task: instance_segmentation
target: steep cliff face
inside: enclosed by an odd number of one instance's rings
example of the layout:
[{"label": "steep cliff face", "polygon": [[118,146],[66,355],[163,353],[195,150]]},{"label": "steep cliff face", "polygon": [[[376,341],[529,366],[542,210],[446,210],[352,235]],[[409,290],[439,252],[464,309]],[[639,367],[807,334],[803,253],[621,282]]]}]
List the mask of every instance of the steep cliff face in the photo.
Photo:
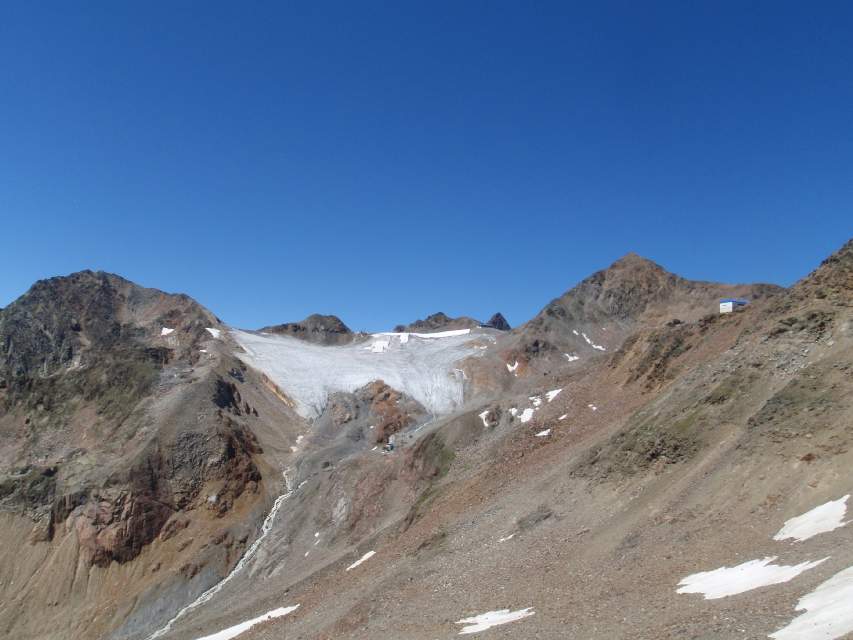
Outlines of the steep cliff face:
[{"label": "steep cliff face", "polygon": [[[59,562],[69,545],[76,550],[79,572],[113,571],[112,566],[131,564],[156,541],[175,538],[172,544],[186,544],[179,556],[194,566],[222,562],[192,547],[186,529],[194,522],[214,532],[234,529],[238,511],[263,505],[261,447],[254,430],[262,421],[240,388],[246,386],[237,361],[230,358],[223,341],[223,327],[212,314],[186,296],[145,289],[108,273],[83,272],[38,283],[0,313],[0,509],[15,518],[13,528],[29,527],[27,546],[20,553],[21,571],[38,571],[41,562]],[[0,622],[25,637],[40,637],[45,622],[19,610],[7,609]],[[111,606],[125,606],[151,587],[150,580],[129,582],[125,591],[105,601]],[[106,602],[82,599],[76,607],[103,606]],[[160,572],[158,577],[169,583],[171,572]]]}]

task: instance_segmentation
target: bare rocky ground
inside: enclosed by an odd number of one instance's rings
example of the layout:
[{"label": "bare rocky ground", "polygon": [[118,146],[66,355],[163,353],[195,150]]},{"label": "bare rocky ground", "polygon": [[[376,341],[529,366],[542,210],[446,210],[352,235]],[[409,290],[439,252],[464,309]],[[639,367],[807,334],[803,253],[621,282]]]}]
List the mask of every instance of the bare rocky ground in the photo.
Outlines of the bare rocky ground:
[{"label": "bare rocky ground", "polygon": [[[204,342],[217,353],[209,362],[160,372],[199,378],[158,391],[161,404],[173,393],[179,406],[198,412],[217,396],[227,419],[247,428],[257,442],[250,456],[261,476],[256,491],[244,492],[219,515],[206,498],[241,473],[206,480],[197,494],[133,558],[92,564],[82,556],[80,529],[0,551],[0,621],[10,638],[145,638],[203,590],[226,574],[258,533],[259,522],[277,494],[291,490],[254,555],[212,599],[182,616],[163,638],[198,639],[282,606],[300,605],[287,616],[257,625],[239,638],[446,638],[459,634],[458,620],[494,610],[532,608],[534,615],[480,633],[489,638],[764,638],[791,622],[799,598],[853,562],[853,527],[846,526],[801,542],[772,540],[787,519],[853,492],[853,305],[853,247],[850,243],[790,291],[767,286],[727,286],[685,281],[636,256],[627,257],[553,301],[540,315],[459,364],[465,373],[465,405],[449,415],[428,416],[420,404],[379,384],[334,396],[313,423],[299,417],[285,388],[239,361],[240,349],[227,335]],[[830,558],[792,580],[715,600],[675,592],[685,576],[769,556],[786,565]],[[0,519],[4,540],[25,538],[34,527],[31,514],[10,509]],[[749,296],[755,301],[745,311],[727,316],[715,314],[716,297]],[[375,448],[394,432],[402,445],[389,455]],[[4,451],[4,465],[24,455],[18,442]],[[169,538],[168,525],[179,520],[189,523]],[[348,571],[369,550],[376,554]]]}]

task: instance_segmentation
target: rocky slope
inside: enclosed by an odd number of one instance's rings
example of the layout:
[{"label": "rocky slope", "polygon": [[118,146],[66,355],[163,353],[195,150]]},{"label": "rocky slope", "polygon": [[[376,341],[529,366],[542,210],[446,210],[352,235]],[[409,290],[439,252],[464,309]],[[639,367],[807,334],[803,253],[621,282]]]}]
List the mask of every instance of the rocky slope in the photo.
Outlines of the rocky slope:
[{"label": "rocky slope", "polygon": [[265,327],[259,330],[260,332],[291,336],[317,344],[330,345],[344,344],[352,341],[355,335],[338,316],[313,314],[299,322],[287,323]]},{"label": "rocky slope", "polygon": [[[118,279],[103,293],[72,294],[69,284],[0,311],[0,335],[4,336],[2,484],[2,535],[31,537],[23,553],[0,552],[0,624],[14,637],[129,638],[199,639],[273,611],[277,617],[252,627],[239,638],[438,638],[479,630],[483,637],[684,638],[842,638],[853,632],[853,618],[835,615],[832,628],[818,635],[790,635],[799,599],[853,565],[853,526],[836,525],[804,540],[777,540],[787,521],[822,505],[837,511],[853,485],[853,375],[853,244],[849,243],[788,291],[769,285],[723,285],[685,280],[633,254],[578,284],[524,325],[508,332],[466,325],[449,337],[393,339],[383,334],[329,349],[322,334],[314,345],[291,338],[312,330],[285,330],[282,337],[228,331],[188,299],[135,291]],[[129,390],[78,372],[126,364],[159,347],[168,351],[144,366]],[[749,297],[747,309],[730,315],[716,314],[718,297]],[[773,556],[783,577],[765,584],[754,566]],[[703,572],[717,570],[718,599],[702,597]],[[118,319],[120,328],[102,332],[83,310]],[[45,404],[44,380],[65,392],[59,404]],[[101,291],[104,274],[88,274],[82,291]],[[736,566],[757,583],[747,586],[721,568]],[[124,411],[116,414],[98,408],[117,393]],[[218,586],[174,619],[176,612],[214,583]],[[449,330],[446,316],[416,330]],[[296,409],[309,399],[317,413],[301,418]],[[30,424],[44,425],[50,437],[29,436]],[[169,345],[162,328],[174,328],[181,341]],[[395,452],[381,452],[391,433],[397,438]],[[436,401],[450,390],[461,395],[453,403]],[[110,438],[87,438],[94,424]],[[120,582],[128,593],[117,597],[109,587]]]}]

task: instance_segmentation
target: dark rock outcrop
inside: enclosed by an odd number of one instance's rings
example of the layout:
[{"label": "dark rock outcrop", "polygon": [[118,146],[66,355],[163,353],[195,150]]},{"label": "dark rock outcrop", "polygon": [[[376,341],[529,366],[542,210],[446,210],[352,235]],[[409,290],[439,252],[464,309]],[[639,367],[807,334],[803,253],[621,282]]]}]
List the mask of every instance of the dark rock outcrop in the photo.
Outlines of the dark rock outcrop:
[{"label": "dark rock outcrop", "polygon": [[475,328],[481,326],[480,322],[472,318],[463,316],[453,318],[442,312],[438,312],[428,316],[426,319],[420,319],[407,325],[397,325],[394,329],[395,332],[420,332],[425,333],[470,328]]},{"label": "dark rock outcrop", "polygon": [[496,329],[502,331],[508,331],[512,328],[502,314],[499,312],[493,315],[483,326]]},{"label": "dark rock outcrop", "polygon": [[338,345],[350,342],[353,338],[354,334],[341,319],[333,315],[312,314],[300,322],[294,322],[260,328],[260,332],[272,333],[280,335],[286,335],[317,344],[330,345]]}]

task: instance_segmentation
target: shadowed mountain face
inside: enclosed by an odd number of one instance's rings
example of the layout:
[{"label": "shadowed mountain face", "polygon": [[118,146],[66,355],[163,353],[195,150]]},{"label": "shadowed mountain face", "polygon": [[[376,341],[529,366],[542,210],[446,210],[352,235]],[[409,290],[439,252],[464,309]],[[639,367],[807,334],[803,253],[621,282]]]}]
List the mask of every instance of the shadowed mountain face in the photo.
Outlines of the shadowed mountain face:
[{"label": "shadowed mountain face", "polygon": [[[86,272],[40,282],[0,314],[0,537],[25,542],[0,548],[0,591],[0,627],[13,638],[144,640],[159,629],[166,640],[202,638],[284,606],[301,606],[239,637],[432,639],[457,635],[463,618],[502,622],[494,637],[681,639],[685,637],[765,637],[795,620],[797,600],[853,564],[853,526],[840,521],[813,538],[792,543],[773,540],[786,521],[853,492],[853,244],[849,243],[792,288],[689,282],[632,253],[584,280],[513,331],[498,313],[489,323],[437,314],[398,329],[408,335],[359,337],[334,316],[317,316],[253,333],[230,330],[190,298],[142,288],[110,274]],[[773,556],[804,574],[717,600],[679,588],[700,583],[697,574]],[[744,310],[720,316],[717,301],[728,296],[751,300]],[[744,587],[719,575],[715,589]]]},{"label": "shadowed mountain face", "polygon": [[286,335],[317,344],[332,345],[349,343],[354,337],[353,333],[338,316],[313,314],[299,322],[293,322],[261,328],[259,332],[271,333],[279,335]]}]

